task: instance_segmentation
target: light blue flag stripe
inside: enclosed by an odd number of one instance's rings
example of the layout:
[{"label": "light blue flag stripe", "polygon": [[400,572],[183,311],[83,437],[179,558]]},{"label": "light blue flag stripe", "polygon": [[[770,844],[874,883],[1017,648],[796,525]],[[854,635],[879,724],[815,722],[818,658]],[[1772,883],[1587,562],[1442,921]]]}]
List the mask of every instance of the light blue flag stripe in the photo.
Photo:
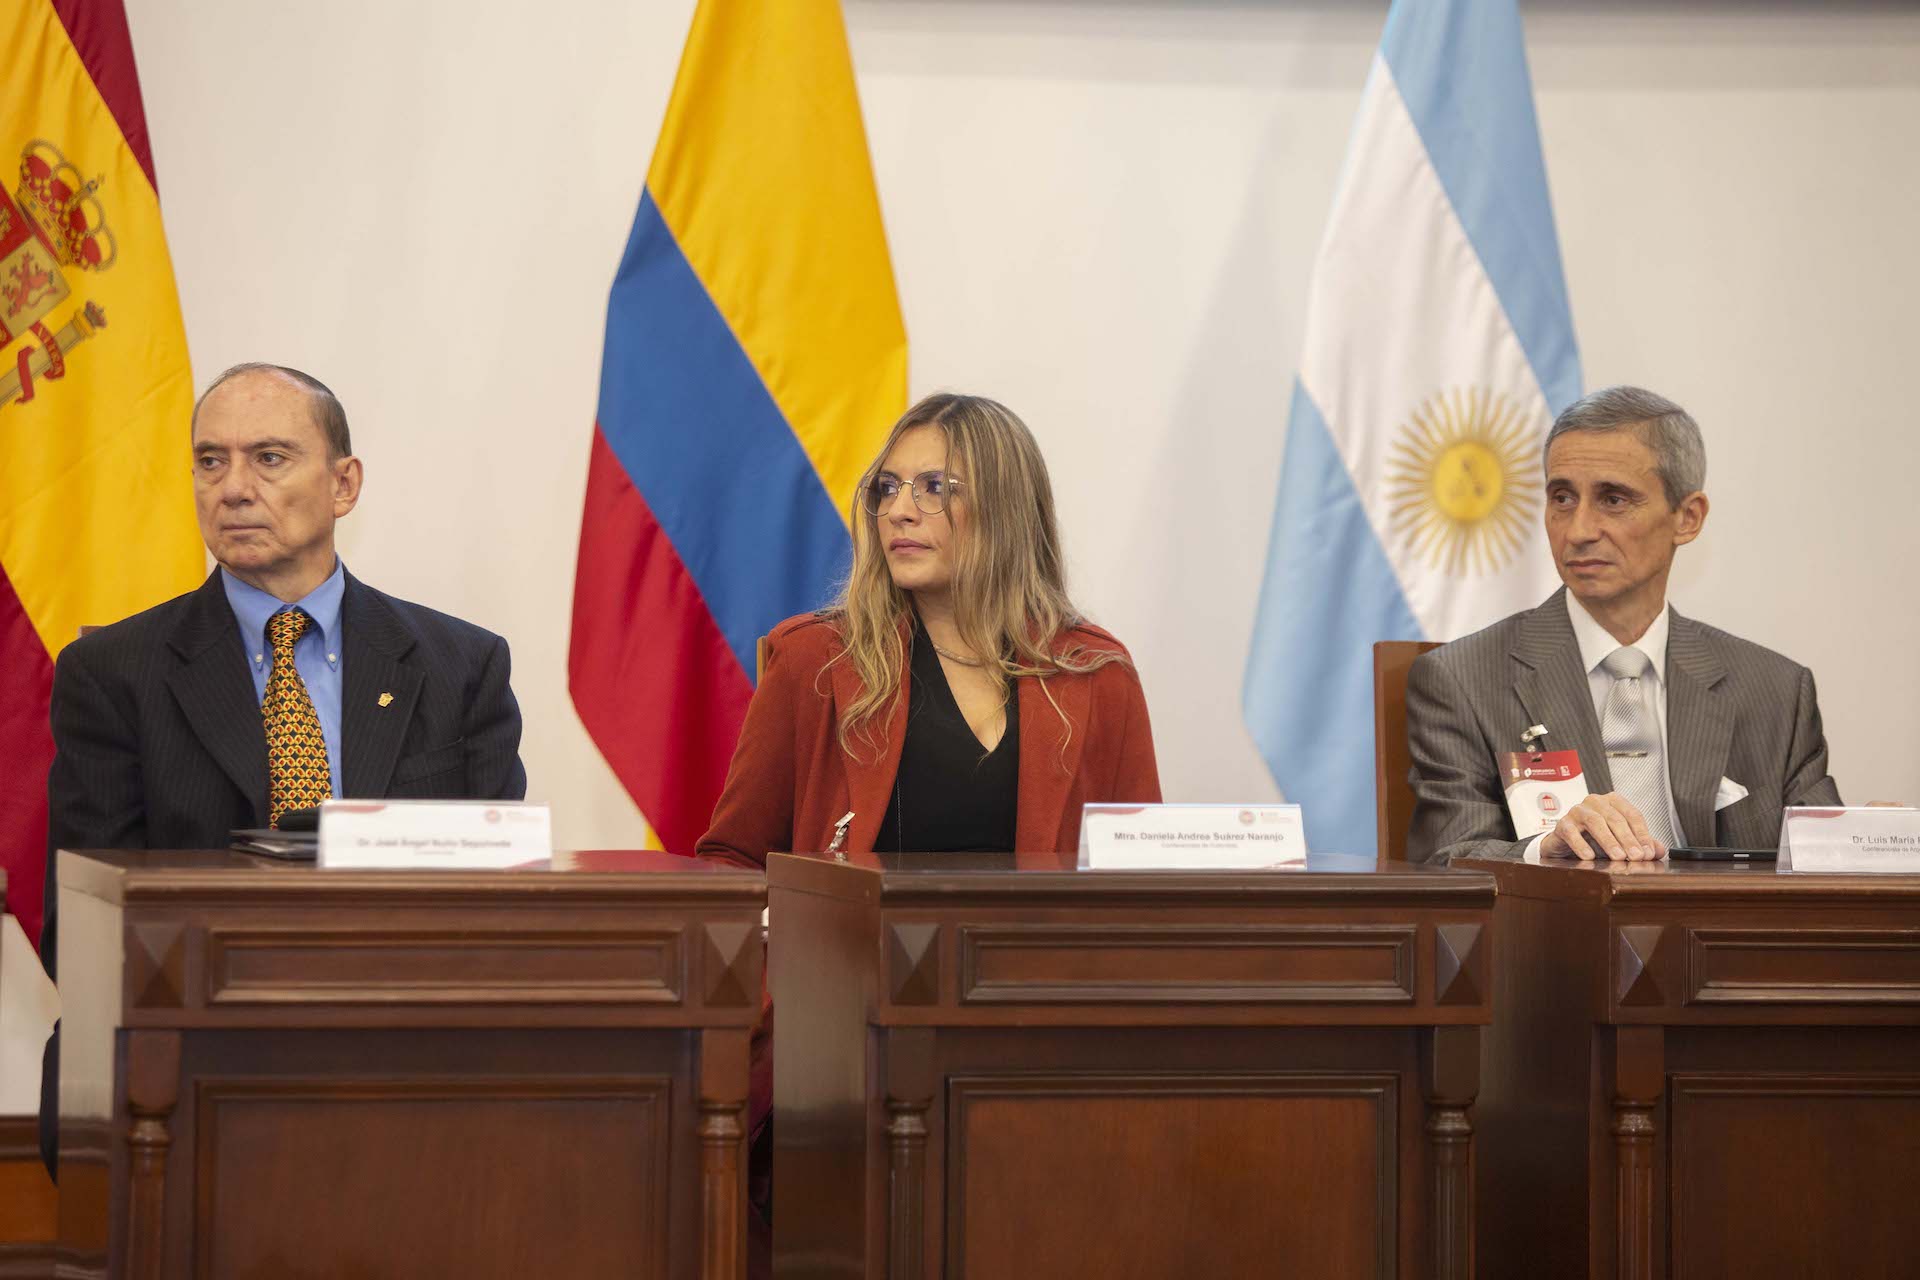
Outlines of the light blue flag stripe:
[{"label": "light blue flag stripe", "polygon": [[[1244,716],[1259,749],[1290,800],[1302,802],[1308,848],[1316,852],[1373,853],[1377,840],[1373,814],[1372,640],[1424,638],[1319,408],[1296,380],[1265,578],[1261,592],[1243,699]],[[1348,626],[1328,626],[1336,618]]]},{"label": "light blue flag stripe", "polygon": [[[1309,847],[1331,853],[1375,850],[1371,644],[1382,639],[1428,639],[1417,622],[1320,408],[1303,386],[1296,385],[1267,565],[1242,703],[1251,733],[1284,793],[1304,805]],[[1450,202],[1514,330],[1551,412],[1556,413],[1580,394],[1581,374],[1545,176],[1517,6],[1509,0],[1397,0],[1388,19],[1380,50]],[[1369,157],[1356,153],[1347,163],[1365,165]],[[1339,317],[1315,316],[1316,323],[1337,324]]]},{"label": "light blue flag stripe", "polygon": [[1506,311],[1552,413],[1557,414],[1581,394],[1581,372],[1540,143],[1520,16],[1515,0],[1466,0],[1454,3],[1399,0],[1390,11],[1380,49],[1446,193]]}]

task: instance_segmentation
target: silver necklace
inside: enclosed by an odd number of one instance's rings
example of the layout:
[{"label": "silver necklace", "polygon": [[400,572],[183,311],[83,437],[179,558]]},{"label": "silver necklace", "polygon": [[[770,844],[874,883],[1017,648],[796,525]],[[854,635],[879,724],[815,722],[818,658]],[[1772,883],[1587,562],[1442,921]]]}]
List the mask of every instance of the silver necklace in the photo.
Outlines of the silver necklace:
[{"label": "silver necklace", "polygon": [[984,665],[982,659],[964,657],[943,648],[929,639],[929,643],[940,657],[953,662],[959,665],[978,668]]}]

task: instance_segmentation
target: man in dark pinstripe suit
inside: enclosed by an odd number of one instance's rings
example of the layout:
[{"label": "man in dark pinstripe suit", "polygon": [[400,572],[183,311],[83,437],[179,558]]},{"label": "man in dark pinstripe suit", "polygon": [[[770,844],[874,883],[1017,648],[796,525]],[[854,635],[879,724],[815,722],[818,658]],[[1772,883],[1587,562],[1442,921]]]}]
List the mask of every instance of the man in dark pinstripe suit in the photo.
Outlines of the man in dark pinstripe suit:
[{"label": "man in dark pinstripe suit", "polygon": [[[1704,450],[1698,427],[1679,405],[1640,388],[1616,387],[1591,393],[1559,415],[1545,443],[1546,531],[1563,587],[1541,605],[1423,655],[1410,670],[1406,705],[1416,803],[1405,856],[1414,862],[1501,851],[1518,854],[1537,843],[1540,855],[1637,860],[1664,857],[1669,846],[1773,847],[1785,805],[1837,805],[1811,672],[1779,654],[1677,614],[1665,601],[1675,551],[1698,536],[1707,515]],[[1500,756],[1522,749],[1522,733],[1545,725],[1547,750],[1576,750],[1591,793],[1545,834],[1521,843],[1505,806]]]},{"label": "man in dark pinstripe suit", "polygon": [[[199,589],[79,639],[63,650],[55,667],[51,714],[56,753],[49,777],[49,839],[42,955],[50,974],[56,972],[56,854],[62,848],[225,848],[233,829],[263,827],[280,811],[326,796],[520,800],[527,786],[518,751],[522,720],[509,685],[509,654],[504,639],[456,618],[385,595],[348,575],[334,552],[334,526],[357,502],[362,477],[338,398],[310,375],[277,366],[243,364],[217,378],[195,407],[191,434],[200,533],[220,566]],[[295,684],[311,763],[302,793],[290,800],[284,783],[272,784],[263,703],[278,643],[285,643],[297,675],[281,670],[277,687]],[[42,1147],[52,1169],[58,1030],[43,1072]],[[276,616],[292,613],[297,638],[268,642]]]}]

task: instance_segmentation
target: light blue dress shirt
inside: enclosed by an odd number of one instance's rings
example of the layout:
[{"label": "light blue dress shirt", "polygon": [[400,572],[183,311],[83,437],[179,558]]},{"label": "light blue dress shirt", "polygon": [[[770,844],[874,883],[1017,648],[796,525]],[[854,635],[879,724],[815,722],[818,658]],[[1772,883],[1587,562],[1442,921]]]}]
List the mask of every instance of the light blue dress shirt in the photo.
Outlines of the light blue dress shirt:
[{"label": "light blue dress shirt", "polygon": [[271,616],[287,610],[303,610],[313,622],[294,645],[295,668],[304,683],[316,711],[326,745],[333,797],[341,797],[341,712],[343,702],[341,611],[344,588],[344,566],[337,558],[334,571],[319,587],[298,602],[288,604],[220,570],[224,591],[235,616],[252,675],[257,701],[263,701],[274,657],[265,633]]}]

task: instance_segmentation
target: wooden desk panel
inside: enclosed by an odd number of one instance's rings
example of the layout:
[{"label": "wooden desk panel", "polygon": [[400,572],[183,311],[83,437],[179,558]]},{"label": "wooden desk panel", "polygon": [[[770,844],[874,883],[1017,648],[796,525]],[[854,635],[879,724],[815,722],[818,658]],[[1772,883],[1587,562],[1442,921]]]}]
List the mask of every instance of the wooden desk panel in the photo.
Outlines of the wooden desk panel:
[{"label": "wooden desk panel", "polygon": [[37,1136],[37,1119],[33,1116],[0,1116],[0,1280],[52,1280],[55,1241],[57,1233],[57,1195],[42,1163]]},{"label": "wooden desk panel", "polygon": [[551,869],[439,873],[326,871],[210,852],[62,855],[62,1273],[147,1277],[296,1275],[740,1277],[743,1273],[747,1041],[761,1002],[761,877],[656,854],[571,855]]},{"label": "wooden desk panel", "polygon": [[1479,1111],[1479,1240],[1488,1273],[1617,1276],[1913,1274],[1920,1247],[1920,1220],[1905,1189],[1920,1161],[1920,877],[1799,876],[1738,864],[1531,865],[1475,858],[1459,865],[1491,872],[1500,882],[1495,966],[1499,1017],[1488,1036]]},{"label": "wooden desk panel", "polygon": [[[57,1223],[57,1195],[44,1167],[39,1150],[36,1115],[21,1115],[0,1115],[0,1280],[40,1280],[51,1276]],[[7,878],[5,870],[0,868],[0,906],[4,905]]]},{"label": "wooden desk panel", "polygon": [[1491,880],[1478,875],[1330,860],[1308,873],[1078,873],[1048,858],[895,857],[844,863],[777,855],[769,861],[776,1038],[775,1265],[784,1274],[893,1277],[1236,1276],[1471,1276],[1471,1120],[1481,1028],[1489,1019]]}]

